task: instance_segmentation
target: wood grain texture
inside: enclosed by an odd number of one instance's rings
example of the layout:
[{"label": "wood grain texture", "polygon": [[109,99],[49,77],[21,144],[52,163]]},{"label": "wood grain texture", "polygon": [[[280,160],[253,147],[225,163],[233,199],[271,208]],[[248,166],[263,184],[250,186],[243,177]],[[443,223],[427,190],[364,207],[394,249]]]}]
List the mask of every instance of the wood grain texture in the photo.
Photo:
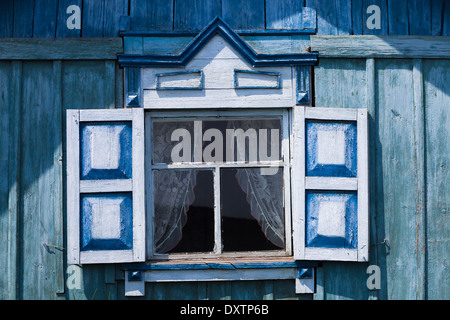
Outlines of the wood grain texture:
[{"label": "wood grain texture", "polygon": [[265,0],[265,29],[286,30],[296,30],[301,29],[302,23],[302,11],[303,5],[302,1],[281,0]]},{"label": "wood grain texture", "polygon": [[[390,0],[354,0],[350,1],[340,0],[307,0],[303,1],[289,0],[215,0],[211,1],[201,0],[190,1],[178,0],[159,1],[155,0],[65,0],[41,2],[33,0],[17,0],[14,4],[10,1],[4,1],[1,5],[3,17],[0,36],[5,37],[78,37],[106,37],[117,36],[120,29],[129,30],[157,30],[198,31],[216,16],[222,16],[234,29],[247,30],[270,30],[279,29],[288,30],[301,29],[305,22],[301,10],[306,7],[317,11],[317,35],[343,35],[348,34],[361,35],[365,34],[382,35],[449,35],[450,11],[444,0],[410,0],[402,2]],[[68,29],[65,24],[69,16],[66,12],[68,5],[80,6],[82,19],[82,30]],[[371,14],[366,11],[370,5],[377,5],[380,9],[381,29],[369,29],[366,23]]]},{"label": "wood grain texture", "polygon": [[379,246],[379,264],[383,275],[380,299],[417,299],[416,295],[421,289],[417,287],[421,275],[424,271],[416,262],[416,255],[420,255],[420,250],[417,246],[416,223],[416,197],[415,186],[418,172],[416,167],[414,133],[414,118],[413,65],[411,60],[391,60],[378,60],[376,64],[378,94],[377,105],[377,120],[379,140],[377,142],[379,150],[377,154],[377,180],[376,187],[377,193],[376,222],[381,232],[380,239],[388,239],[391,250],[385,251],[385,246]]},{"label": "wood grain texture", "polygon": [[173,23],[174,19],[173,14],[173,1],[144,0],[130,0],[129,9],[131,20],[131,30],[145,30],[147,31],[156,30],[160,31],[165,30],[173,30]]},{"label": "wood grain texture", "polygon": [[425,143],[426,153],[425,157],[426,167],[425,177],[426,182],[426,257],[427,271],[426,275],[427,287],[426,298],[431,299],[442,299],[449,296],[449,279],[446,275],[450,272],[449,266],[446,262],[449,252],[449,244],[450,224],[449,220],[450,208],[449,200],[450,188],[448,182],[450,178],[448,167],[450,160],[449,152],[450,144],[448,139],[450,128],[450,118],[448,114],[448,108],[450,97],[448,84],[450,80],[450,60],[437,61],[433,60],[423,60],[423,67],[425,116]]},{"label": "wood grain texture", "polygon": [[0,59],[3,60],[89,60],[117,59],[116,54],[122,52],[122,40],[118,38],[84,39],[75,39],[71,38],[63,39],[15,39],[9,38],[7,39],[0,39]]},{"label": "wood grain texture", "polygon": [[198,32],[217,16],[221,15],[221,0],[176,0],[174,11],[174,31],[194,31]]},{"label": "wood grain texture", "polygon": [[347,57],[345,58],[360,57],[389,58],[447,58],[450,53],[450,48],[448,45],[449,37],[427,37],[391,36],[387,37],[379,36],[343,36],[339,37],[327,36],[311,36],[311,45],[312,51],[319,51],[322,57]]},{"label": "wood grain texture", "polygon": [[259,30],[264,29],[265,23],[264,17],[265,13],[264,8],[264,0],[243,0],[239,1],[227,0],[222,0],[222,18],[229,24],[232,29],[241,30]]},{"label": "wood grain texture", "polygon": [[[56,235],[62,236],[62,230],[58,230],[61,226],[60,222],[62,194],[61,182],[62,167],[59,161],[61,155],[59,146],[62,140],[61,123],[62,116],[60,108],[48,108],[54,104],[53,97],[56,89],[53,82],[55,76],[52,62],[28,62],[23,64],[23,84],[21,128],[22,128],[20,143],[21,147],[21,158],[20,213],[21,224],[19,229],[21,242],[20,251],[21,262],[19,270],[22,272],[20,290],[22,299],[40,299],[52,292],[52,296],[56,299],[56,285],[61,274],[57,274],[56,270],[63,271],[55,266],[61,263],[62,250],[48,249],[45,244],[53,245],[60,244],[62,239],[55,239]],[[41,84],[36,91],[36,83]]]},{"label": "wood grain texture", "polygon": [[54,38],[56,31],[56,26],[58,7],[58,0],[50,0],[48,1],[36,1],[33,14],[34,18],[33,23],[33,33],[32,37],[37,38]]}]

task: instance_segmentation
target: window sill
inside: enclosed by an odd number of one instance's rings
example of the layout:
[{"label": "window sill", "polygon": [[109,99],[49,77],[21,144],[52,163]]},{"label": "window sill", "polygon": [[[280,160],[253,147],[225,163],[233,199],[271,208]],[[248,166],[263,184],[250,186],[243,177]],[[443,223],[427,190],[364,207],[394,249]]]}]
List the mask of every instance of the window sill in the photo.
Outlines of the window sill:
[{"label": "window sill", "polygon": [[314,270],[317,265],[317,262],[301,261],[296,261],[291,258],[284,258],[256,258],[214,259],[192,260],[150,261],[146,263],[138,264],[125,264],[120,267],[125,271],[125,296],[141,296],[145,295],[145,282],[178,282],[201,281],[227,281],[250,280],[271,280],[296,279],[296,293],[314,293]]}]

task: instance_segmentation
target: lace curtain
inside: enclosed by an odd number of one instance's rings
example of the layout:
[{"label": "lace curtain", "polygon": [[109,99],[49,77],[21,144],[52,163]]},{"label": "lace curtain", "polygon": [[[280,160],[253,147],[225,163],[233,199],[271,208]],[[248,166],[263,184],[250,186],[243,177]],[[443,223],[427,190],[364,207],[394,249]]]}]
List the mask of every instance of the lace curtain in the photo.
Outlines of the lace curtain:
[{"label": "lace curtain", "polygon": [[[170,252],[182,238],[182,229],[188,218],[186,214],[195,197],[194,190],[196,183],[197,170],[155,170],[154,175],[154,184],[155,248],[157,253],[163,253]],[[236,177],[242,190],[246,193],[252,216],[258,221],[262,231],[269,241],[280,248],[284,247],[283,191],[282,170],[278,170],[274,175],[261,175],[260,168],[238,168]],[[171,133],[178,128],[184,128],[193,133],[193,121],[172,121],[170,122],[154,122],[153,129],[153,163],[170,163],[170,155],[174,144],[171,140]],[[273,121],[249,120],[238,120],[228,121],[227,128],[240,128],[244,130],[251,128],[258,129],[262,126],[267,129],[279,127],[279,118]]]}]

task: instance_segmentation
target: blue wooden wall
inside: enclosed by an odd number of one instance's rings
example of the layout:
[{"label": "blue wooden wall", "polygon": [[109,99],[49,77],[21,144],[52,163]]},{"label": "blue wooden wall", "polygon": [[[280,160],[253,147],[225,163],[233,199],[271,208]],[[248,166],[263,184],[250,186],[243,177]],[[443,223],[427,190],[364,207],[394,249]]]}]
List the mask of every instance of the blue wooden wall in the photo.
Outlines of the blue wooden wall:
[{"label": "blue wooden wall", "polygon": [[[332,35],[356,35],[369,34],[392,35],[423,35],[446,36],[450,35],[450,3],[445,0],[263,0],[83,0],[2,0],[0,4],[0,37],[111,37],[118,36],[120,30],[153,30],[198,31],[216,16],[222,17],[232,28],[240,30],[289,29],[300,29],[301,17],[300,13],[303,6],[317,9],[317,34]],[[68,29],[65,24],[69,16],[66,12],[68,5],[78,5],[81,10],[81,29]],[[367,29],[366,20],[371,14],[366,13],[367,7],[374,4],[380,6],[381,29]]]},{"label": "blue wooden wall", "polygon": [[[414,112],[413,59],[375,59],[373,105],[371,116],[371,163],[372,209],[370,262],[381,267],[381,290],[369,291],[366,285],[368,264],[328,262],[318,269],[317,290],[315,295],[294,295],[294,281],[209,282],[174,284],[146,284],[146,299],[364,299],[375,297],[382,299],[449,298],[449,188],[449,89],[450,59],[423,59],[422,66],[424,85],[424,116],[418,119]],[[70,109],[121,107],[123,87],[121,71],[113,60],[103,58],[74,59],[73,53],[68,60],[0,60],[0,195],[0,299],[125,299],[123,275],[118,266],[94,265],[77,267],[83,277],[80,289],[68,288],[65,257],[65,110]],[[234,28],[243,30],[296,29],[299,22],[299,11],[303,5],[317,9],[317,34],[348,34],[429,35],[450,36],[450,2],[445,0],[359,0],[308,0],[302,1],[276,0],[190,0],[159,1],[155,0],[24,0],[0,1],[0,37],[34,38],[39,37],[117,37],[120,29],[151,30],[197,31],[218,14]],[[319,107],[366,106],[368,98],[367,83],[368,79],[366,59],[322,59],[315,69],[315,105]],[[82,10],[82,30],[66,29],[66,7],[76,3]],[[381,30],[367,30],[365,9],[371,3],[381,7]],[[424,160],[418,162],[417,128],[423,128]]]}]

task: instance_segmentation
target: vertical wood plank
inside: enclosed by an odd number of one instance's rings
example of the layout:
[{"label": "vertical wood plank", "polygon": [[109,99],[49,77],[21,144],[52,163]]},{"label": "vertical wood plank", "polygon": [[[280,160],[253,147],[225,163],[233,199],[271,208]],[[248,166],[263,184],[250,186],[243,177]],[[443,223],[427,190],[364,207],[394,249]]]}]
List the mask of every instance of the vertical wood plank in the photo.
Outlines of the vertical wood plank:
[{"label": "vertical wood plank", "polygon": [[363,2],[361,1],[352,1],[351,5],[352,25],[352,34],[355,35],[362,35],[363,33],[363,29],[365,26],[365,22],[363,22],[362,17],[364,13]]},{"label": "vertical wood plank", "polygon": [[144,0],[130,0],[131,30],[145,30],[150,31],[154,30],[161,31],[173,30],[173,1]]},{"label": "vertical wood plank", "polygon": [[14,28],[13,33],[13,37],[31,38],[33,34],[33,24],[34,4],[34,0],[15,0],[14,3],[14,9],[13,26]]},{"label": "vertical wood plank", "polygon": [[104,24],[103,37],[115,37],[119,36],[120,26],[120,20],[122,16],[128,16],[128,0],[109,0],[105,2],[104,19]]},{"label": "vertical wood plank", "polygon": [[445,2],[444,0],[432,0],[431,3],[431,35],[434,36],[442,36],[443,16]]},{"label": "vertical wood plank", "polygon": [[115,108],[116,92],[115,93],[116,86],[115,73],[116,75],[115,69],[116,65],[115,61],[111,60],[106,60],[105,63],[105,71],[104,92],[105,106],[103,107],[111,109]]},{"label": "vertical wood plank", "polygon": [[450,5],[447,0],[444,5],[444,9],[442,21],[442,36],[450,36]]},{"label": "vertical wood plank", "polygon": [[432,1],[414,0],[408,0],[409,25],[409,35],[431,35],[431,23],[432,25],[431,16],[431,7]]},{"label": "vertical wood plank", "polygon": [[[363,15],[361,16],[362,20],[363,34],[376,35],[385,35],[389,34],[388,29],[388,13],[387,0],[363,0]],[[367,22],[368,18],[372,16],[372,13],[367,14],[367,8],[372,5],[377,5],[380,9],[380,19],[381,29],[369,29],[367,26]]]},{"label": "vertical wood plank", "polygon": [[265,16],[266,21],[265,25],[266,29],[275,29],[296,30],[301,29],[302,23],[302,15],[303,1],[283,0],[265,0]]},{"label": "vertical wood plank", "polygon": [[11,96],[9,112],[9,124],[10,128],[9,133],[8,178],[9,191],[8,198],[8,261],[7,265],[8,287],[8,299],[20,299],[19,280],[19,272],[20,250],[19,246],[20,216],[20,198],[21,178],[20,174],[21,158],[21,146],[20,148],[21,134],[20,126],[22,107],[22,82],[23,66],[21,61],[14,61],[12,64],[11,77],[12,81],[11,86]]},{"label": "vertical wood plank", "polygon": [[[378,236],[376,220],[376,204],[377,200],[376,195],[376,188],[375,188],[377,177],[376,173],[377,171],[377,163],[376,159],[377,145],[376,134],[377,130],[376,121],[377,117],[376,110],[376,82],[375,59],[369,57],[366,61],[366,86],[367,90],[366,97],[366,108],[368,109],[369,117],[369,212],[370,216],[369,217],[370,224],[369,235],[370,239],[369,260],[370,264],[379,265],[378,258],[377,246],[381,241]],[[378,299],[378,289],[374,292],[370,292],[369,296],[372,298],[377,297]]]},{"label": "vertical wood plank", "polygon": [[0,154],[0,170],[1,174],[0,185],[0,265],[4,267],[4,271],[0,275],[0,288],[4,289],[0,291],[0,299],[5,300],[9,298],[9,284],[11,281],[9,269],[10,254],[9,249],[10,243],[8,238],[9,234],[9,213],[8,209],[9,185],[9,162],[10,150],[9,152],[10,129],[11,125],[9,120],[10,116],[10,104],[11,99],[10,92],[12,88],[11,83],[11,78],[12,72],[11,63],[7,61],[0,61],[0,132],[3,132],[0,136],[0,150],[3,150]]},{"label": "vertical wood plank", "polygon": [[360,108],[366,106],[366,90],[365,86],[366,80],[366,63],[364,59],[322,59],[314,71],[315,83],[315,103],[317,107],[345,107]]},{"label": "vertical wood plank", "polygon": [[82,15],[81,37],[103,37],[104,22],[105,16],[105,4],[104,0],[83,0]]},{"label": "vertical wood plank", "polygon": [[61,214],[58,210],[62,196],[60,182],[59,158],[58,149],[61,143],[61,109],[49,108],[54,102],[53,66],[51,62],[44,62],[25,62],[23,70],[23,105],[21,125],[21,183],[20,187],[21,197],[21,227],[23,231],[20,235],[21,239],[21,262],[23,299],[32,299],[55,298],[57,278],[54,267],[61,258],[62,252],[55,252],[53,248],[45,245],[54,245],[55,239],[55,216]]},{"label": "vertical wood plank", "polygon": [[36,1],[34,6],[34,10],[33,31],[33,37],[54,38],[56,33],[57,12],[58,6],[58,0],[48,0],[46,1]]},{"label": "vertical wood plank", "polygon": [[393,0],[388,0],[387,4],[388,6],[388,14],[389,12],[388,21],[389,35],[409,35],[409,25],[408,8],[407,3],[399,1]]},{"label": "vertical wood plank", "polygon": [[238,30],[264,30],[265,26],[265,19],[264,0],[243,0],[239,1],[231,0],[222,0],[222,16],[225,21],[229,24],[231,28]]},{"label": "vertical wood plank", "polygon": [[413,60],[414,110],[414,130],[415,160],[415,171],[416,175],[415,182],[415,195],[416,245],[416,262],[419,271],[417,275],[416,294],[416,299],[426,299],[426,258],[426,227],[425,180],[425,131],[424,126],[425,118],[424,101],[422,63],[422,59],[415,59]]},{"label": "vertical wood plank", "polygon": [[13,1],[1,1],[0,4],[0,37],[12,37],[13,33],[13,23],[14,5]]},{"label": "vertical wood plank", "polygon": [[62,103],[62,64],[61,60],[55,60],[53,63],[53,88],[54,92],[53,97],[53,110],[60,116],[59,121],[60,129],[58,133],[61,143],[57,145],[54,155],[55,179],[55,194],[60,195],[60,198],[56,199],[54,203],[54,217],[55,231],[53,241],[55,247],[47,247],[55,256],[55,263],[54,267],[55,273],[55,280],[56,294],[63,294],[65,289],[64,278],[64,256],[63,252],[64,242],[64,209],[63,164],[62,159],[63,155],[62,144],[63,146],[62,126],[63,122]]},{"label": "vertical wood plank", "polygon": [[338,35],[337,21],[338,17],[338,12],[336,12],[336,5],[335,0],[330,1],[312,0],[306,0],[306,7],[310,7],[316,9],[317,13],[317,33],[315,34],[322,35]]},{"label": "vertical wood plank", "polygon": [[174,31],[199,31],[209,23],[214,18],[221,15],[221,0],[175,0],[174,17]]},{"label": "vertical wood plank", "polygon": [[426,222],[427,250],[426,254],[427,272],[426,276],[427,286],[427,299],[448,299],[450,295],[450,280],[448,276],[450,269],[448,262],[450,242],[450,196],[450,172],[449,168],[450,160],[450,139],[450,118],[448,110],[450,103],[450,60],[429,60],[423,60],[424,97],[425,105],[425,138],[426,156],[425,160],[426,166]]},{"label": "vertical wood plank", "polygon": [[352,1],[344,0],[334,0],[336,1],[335,5],[336,9],[337,21],[337,34],[340,35],[347,35],[352,34]]},{"label": "vertical wood plank", "polygon": [[423,272],[416,263],[416,223],[415,216],[416,196],[414,188],[416,181],[415,147],[414,142],[414,119],[413,66],[411,60],[393,59],[387,60],[381,59],[376,62],[377,82],[377,123],[378,129],[377,140],[377,180],[376,185],[377,213],[376,220],[380,239],[386,239],[383,245],[379,245],[378,262],[381,269],[382,288],[379,294],[381,299],[415,299],[418,276]]},{"label": "vertical wood plank", "polygon": [[[56,25],[56,38],[75,37],[80,37],[81,33],[81,29],[71,29],[67,28],[67,19],[72,16],[72,13],[67,13],[67,8],[72,5],[75,5],[82,9],[82,0],[59,0],[58,3],[57,24]],[[81,16],[81,11],[80,14]]]}]

